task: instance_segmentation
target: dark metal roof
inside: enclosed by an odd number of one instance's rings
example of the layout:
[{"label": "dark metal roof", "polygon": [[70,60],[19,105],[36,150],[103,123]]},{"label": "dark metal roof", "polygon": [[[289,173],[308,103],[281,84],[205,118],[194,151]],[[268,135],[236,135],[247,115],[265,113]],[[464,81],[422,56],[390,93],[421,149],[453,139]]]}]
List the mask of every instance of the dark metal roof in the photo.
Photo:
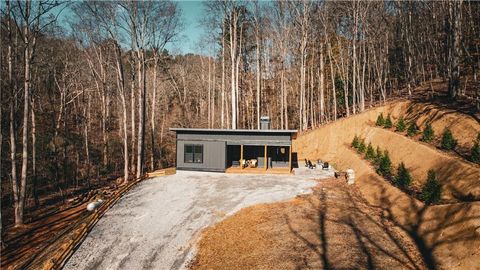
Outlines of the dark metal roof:
[{"label": "dark metal roof", "polygon": [[195,128],[171,128],[168,130],[176,132],[197,132],[206,133],[204,132],[213,133],[297,133],[297,130],[283,130],[271,129],[267,130],[257,129],[217,129]]}]

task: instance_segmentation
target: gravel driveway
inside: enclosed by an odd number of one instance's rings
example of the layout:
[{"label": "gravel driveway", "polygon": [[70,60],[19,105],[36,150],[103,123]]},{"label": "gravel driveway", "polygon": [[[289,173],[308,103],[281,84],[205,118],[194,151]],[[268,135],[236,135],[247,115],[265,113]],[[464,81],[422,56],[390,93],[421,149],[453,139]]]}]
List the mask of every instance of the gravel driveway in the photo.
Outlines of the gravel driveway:
[{"label": "gravel driveway", "polygon": [[129,192],[104,215],[66,264],[64,269],[184,269],[193,256],[195,243],[201,229],[213,224],[244,207],[256,204],[285,200],[302,193],[308,193],[316,183],[313,179],[330,177],[331,173],[324,173],[313,175],[246,175],[200,172],[179,171],[174,175],[145,180]]}]

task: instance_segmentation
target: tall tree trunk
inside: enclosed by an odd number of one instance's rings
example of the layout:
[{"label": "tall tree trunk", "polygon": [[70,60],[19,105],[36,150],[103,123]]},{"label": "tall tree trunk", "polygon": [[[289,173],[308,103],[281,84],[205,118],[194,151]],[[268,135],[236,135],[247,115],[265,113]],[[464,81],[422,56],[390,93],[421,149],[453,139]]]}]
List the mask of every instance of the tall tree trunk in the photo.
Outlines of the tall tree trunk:
[{"label": "tall tree trunk", "polygon": [[144,133],[145,125],[145,114],[146,110],[145,106],[146,96],[145,97],[146,91],[145,62],[145,56],[142,48],[138,53],[138,68],[139,96],[138,104],[139,104],[138,112],[139,112],[138,134],[137,157],[137,166],[136,177],[139,178],[143,175],[144,155],[144,139],[145,131]]},{"label": "tall tree trunk", "polygon": [[259,30],[257,25],[256,30],[256,65],[257,69],[256,76],[256,101],[257,105],[256,109],[257,119],[257,128],[260,129],[261,99],[261,73],[260,48],[261,42]]},{"label": "tall tree trunk", "polygon": [[306,109],[305,94],[306,96],[305,83],[306,78],[305,61],[305,56],[306,40],[304,45],[302,42],[300,69],[300,112],[299,116],[300,124],[302,130],[306,130],[307,128]]},{"label": "tall tree trunk", "polygon": [[352,71],[352,113],[355,114],[357,113],[357,78],[356,74],[357,68],[357,62],[356,60],[357,58],[355,50],[355,40],[352,41],[353,45],[352,44],[353,51],[353,55],[352,60],[353,58]]},{"label": "tall tree trunk", "polygon": [[[29,30],[26,25],[24,28],[24,41],[25,45],[24,52],[24,59],[25,63],[24,68],[24,77],[25,75],[24,84],[24,100],[23,123],[22,146],[22,160],[21,175],[18,206],[16,208],[16,214],[15,225],[22,225],[24,221],[23,219],[26,193],[27,174],[28,158],[28,126],[30,95],[30,81],[31,77],[30,73],[31,55],[30,49],[33,44],[29,43],[34,41],[30,40],[30,34]],[[26,13],[30,12],[29,11],[29,7],[26,7]],[[27,14],[26,18],[30,17]]]},{"label": "tall tree trunk", "polygon": [[88,131],[90,120],[90,110],[91,98],[90,94],[87,93],[87,106],[84,107],[84,113],[85,119],[84,128],[84,137],[85,157],[85,161],[87,169],[87,173],[86,177],[87,185],[88,189],[91,189],[90,185],[91,165],[90,161],[89,144],[89,135]]},{"label": "tall tree trunk", "polygon": [[106,76],[106,72],[104,68],[104,63],[103,56],[101,48],[98,53],[99,57],[100,74],[102,82],[101,96],[102,104],[102,117],[101,121],[102,131],[102,141],[103,139],[102,154],[103,166],[107,168],[108,162],[108,144],[107,131],[106,124],[108,116],[108,96]]},{"label": "tall tree trunk", "polygon": [[328,46],[328,50],[330,69],[331,80],[332,86],[332,90],[333,102],[334,110],[333,115],[334,113],[334,119],[332,120],[336,121],[337,119],[337,104],[336,95],[335,76],[335,72],[333,66],[332,51],[331,44],[329,41]]},{"label": "tall tree trunk", "polygon": [[281,106],[280,113],[280,125],[281,129],[286,129],[284,123],[284,113],[285,107],[284,100],[284,96],[283,79],[284,81],[283,75],[283,71],[281,71],[280,74],[280,102]]},{"label": "tall tree trunk", "polygon": [[[318,92],[319,91],[315,91],[316,86],[315,84],[315,80],[316,78],[319,82],[318,75],[319,74],[315,75],[315,61],[316,60],[312,59],[310,71],[310,100],[311,98],[310,107],[310,116],[312,127],[313,128],[315,128],[320,122],[319,109],[320,111],[320,96]],[[325,112],[326,107],[324,102],[324,112]],[[312,51],[312,54],[316,54],[316,52]],[[319,68],[316,69],[316,70],[318,74]],[[325,101],[325,95],[324,97],[324,101]]]},{"label": "tall tree trunk", "polygon": [[460,38],[461,18],[461,12],[462,0],[452,0],[448,2],[447,37],[447,52],[448,66],[447,70],[448,82],[448,93],[450,98],[454,99],[457,97],[460,85],[460,61],[461,47],[460,49],[461,42]]},{"label": "tall tree trunk", "polygon": [[11,173],[12,186],[14,205],[14,212],[15,220],[20,220],[20,214],[18,206],[19,204],[19,185],[17,173],[16,158],[17,153],[16,146],[16,135],[15,114],[15,106],[17,102],[16,91],[16,84],[17,83],[13,84],[12,75],[12,55],[10,50],[9,65],[9,80],[11,85],[11,89],[10,114],[9,112],[10,120],[9,126],[10,134],[10,151]]},{"label": "tall tree trunk", "polygon": [[349,89],[349,82],[348,78],[349,68],[347,64],[346,66],[346,71],[344,75],[344,86],[343,84],[344,92],[344,97],[346,112],[347,118],[350,114],[349,101],[349,95],[348,97]]},{"label": "tall tree trunk", "polygon": [[154,51],[153,82],[152,97],[151,118],[150,116],[151,138],[151,153],[150,170],[154,172],[155,166],[156,154],[155,135],[156,137],[155,128],[155,118],[156,106],[157,76],[157,72],[158,58],[157,53],[158,52]]},{"label": "tall tree trunk", "polygon": [[411,30],[411,24],[412,14],[411,8],[409,2],[408,13],[408,22],[405,26],[406,31],[405,36],[407,43],[407,81],[408,79],[407,85],[409,98],[412,94],[412,88],[414,85],[414,80],[412,70],[412,66],[413,62],[412,57],[412,51],[411,36],[412,34],[410,30]]},{"label": "tall tree trunk", "polygon": [[105,91],[106,87],[104,82],[101,94],[102,106],[102,117],[101,121],[102,133],[102,138],[103,142],[102,149],[102,162],[105,168],[108,164],[108,143],[106,127],[107,113],[107,107],[108,105],[106,101],[106,95]]},{"label": "tall tree trunk", "polygon": [[340,57],[340,64],[338,69],[342,72],[341,76],[343,85],[342,84],[344,95],[344,101],[346,116],[349,117],[350,113],[349,107],[348,90],[348,66],[345,62],[344,52],[342,46],[341,41],[337,35],[337,43],[339,47],[340,51],[339,53]]},{"label": "tall tree trunk", "polygon": [[33,196],[35,204],[38,208],[39,204],[39,199],[37,189],[38,187],[36,169],[36,129],[35,104],[35,100],[36,99],[32,98],[31,114],[32,128],[32,172],[33,192]]},{"label": "tall tree trunk", "polygon": [[14,91],[12,86],[12,100],[10,105],[10,122],[9,126],[10,132],[10,152],[11,172],[12,188],[13,192],[15,221],[19,220],[21,217],[19,210],[19,190],[20,192],[17,173],[16,162],[16,142],[15,129],[16,131],[15,122],[15,114],[14,110],[15,102],[13,99],[16,98]]},{"label": "tall tree trunk", "polygon": [[[10,134],[11,153],[12,181],[12,187],[14,198],[14,205],[18,201],[17,186],[17,182],[15,162],[15,143],[13,122],[14,120],[14,106],[15,102],[13,78],[13,71],[12,42],[13,44],[12,33],[10,15],[10,1],[7,0],[6,3],[7,24],[8,44],[7,50],[8,72],[8,87],[10,91],[11,97],[9,109],[11,110],[9,114],[10,118],[9,130]],[[0,248],[4,249],[4,233],[2,219],[2,212],[0,206]],[[0,129],[0,162],[1,162],[2,145],[3,139],[3,134]],[[0,104],[3,104],[3,87],[0,87]],[[2,192],[1,178],[2,177],[1,170],[2,166],[0,163],[0,194],[1,196]],[[2,109],[0,108],[0,128],[2,126],[2,117],[1,113]]]},{"label": "tall tree trunk", "polygon": [[213,61],[213,69],[212,94],[211,111],[212,109],[211,122],[211,127],[214,128],[215,126],[215,110],[216,92],[216,62],[214,58]]},{"label": "tall tree trunk", "polygon": [[[362,66],[361,79],[360,76],[360,71],[358,73],[359,78],[358,81],[360,85],[360,112],[363,112],[365,109],[365,72],[367,61],[368,61],[365,50],[366,44],[366,42],[364,41],[362,42],[363,54],[362,52],[363,62]],[[359,64],[359,68],[360,70],[360,65]]]},{"label": "tall tree trunk", "polygon": [[207,66],[208,64],[208,71],[207,76],[208,74],[207,91],[207,124],[208,128],[211,128],[211,120],[212,116],[211,111],[211,57],[208,57]]},{"label": "tall tree trunk", "polygon": [[123,120],[122,118],[123,124],[123,135],[124,165],[124,174],[123,179],[125,183],[128,181],[129,174],[128,157],[128,132],[127,107],[125,93],[124,91],[123,93],[121,93],[122,110]]},{"label": "tall tree trunk", "polygon": [[[128,145],[128,127],[126,94],[125,83],[124,72],[121,55],[121,50],[119,45],[115,43],[115,53],[117,73],[117,83],[118,91],[120,95],[122,105],[123,139],[124,164],[124,171],[123,182],[126,183],[128,182],[129,172],[129,165],[128,160],[129,156]],[[134,127],[134,117],[132,117],[132,127]],[[133,152],[133,144],[132,142],[132,154]],[[132,113],[134,110],[132,106]],[[132,80],[132,86],[134,83]],[[133,92],[133,86],[132,88],[132,94]],[[132,138],[134,133],[132,132]]]},{"label": "tall tree trunk", "polygon": [[283,92],[284,106],[284,114],[285,114],[284,118],[285,124],[284,128],[287,129],[289,129],[289,124],[288,105],[288,100],[287,95],[288,97],[288,90],[285,85],[285,70],[283,66],[282,69],[282,86],[284,93]]},{"label": "tall tree trunk", "polygon": [[[1,199],[2,189],[2,155],[3,135],[2,129],[3,123],[3,116],[2,111],[3,107],[3,87],[0,87],[0,103],[2,106],[0,106],[0,197]],[[0,209],[0,248],[2,249],[4,248],[3,239],[3,232],[2,219],[2,215],[1,206]],[[7,86],[11,88],[11,85]],[[10,83],[10,82],[11,81],[7,82]],[[8,55],[7,58],[8,60]]]},{"label": "tall tree trunk", "polygon": [[239,107],[240,102],[239,81],[240,76],[239,75],[241,57],[240,56],[242,49],[243,25],[241,25],[240,28],[239,36],[238,49],[238,55],[236,56],[235,73],[235,85],[236,105],[236,116],[237,122],[236,126],[238,127],[240,124],[239,120],[240,118],[240,112]]},{"label": "tall tree trunk", "polygon": [[352,49],[353,53],[352,58],[353,62],[352,69],[352,92],[353,96],[352,103],[352,110],[353,114],[356,114],[357,92],[356,73],[357,69],[356,65],[357,61],[356,50],[357,27],[357,22],[358,24],[357,17],[357,8],[356,1],[353,1],[354,8],[353,10],[354,26],[352,41]]},{"label": "tall tree trunk", "polygon": [[238,18],[235,10],[232,10],[231,15],[231,19],[229,23],[230,33],[230,44],[231,66],[231,129],[237,129],[237,102],[236,79],[236,72],[237,44],[237,22]]},{"label": "tall tree trunk", "polygon": [[324,124],[325,118],[325,113],[324,88],[324,60],[323,43],[321,43],[320,46],[320,57],[319,61],[320,63],[319,78],[320,98],[320,122]]},{"label": "tall tree trunk", "polygon": [[225,23],[223,20],[222,29],[222,80],[221,85],[222,83],[221,96],[221,129],[225,128]]},{"label": "tall tree trunk", "polygon": [[131,159],[130,163],[132,167],[131,170],[134,175],[135,173],[135,167],[136,169],[135,162],[135,139],[136,135],[135,134],[136,130],[135,117],[135,82],[136,80],[134,62],[135,60],[134,53],[132,50],[131,57],[131,98],[131,111],[130,109],[131,115],[131,153],[132,151]]}]

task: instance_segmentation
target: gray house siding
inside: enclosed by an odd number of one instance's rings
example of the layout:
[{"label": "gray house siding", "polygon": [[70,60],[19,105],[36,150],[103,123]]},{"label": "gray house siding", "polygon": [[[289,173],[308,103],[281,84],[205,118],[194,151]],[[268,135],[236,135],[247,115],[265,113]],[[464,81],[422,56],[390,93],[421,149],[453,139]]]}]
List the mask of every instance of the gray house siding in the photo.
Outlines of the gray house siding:
[{"label": "gray house siding", "polygon": [[210,134],[188,133],[178,133],[177,140],[212,141],[222,141],[227,143],[227,145],[257,145],[280,146],[291,146],[291,134],[256,134],[252,132],[251,134]]},{"label": "gray house siding", "polygon": [[[226,167],[226,143],[223,141],[210,141],[188,140],[183,140],[177,139],[177,169],[190,170],[220,171],[221,172],[225,171]],[[184,149],[186,144],[203,145],[203,163],[185,163],[184,156]]]}]

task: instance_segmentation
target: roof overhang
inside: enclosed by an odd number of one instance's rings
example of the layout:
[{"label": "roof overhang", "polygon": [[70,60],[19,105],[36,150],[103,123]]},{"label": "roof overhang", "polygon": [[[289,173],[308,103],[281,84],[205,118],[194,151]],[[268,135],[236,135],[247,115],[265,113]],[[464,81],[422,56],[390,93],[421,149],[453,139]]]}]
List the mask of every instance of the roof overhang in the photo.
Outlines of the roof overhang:
[{"label": "roof overhang", "polygon": [[216,129],[196,128],[171,128],[168,130],[176,132],[194,133],[198,132],[199,133],[230,133],[234,134],[235,133],[239,134],[246,133],[250,134],[253,133],[263,133],[267,134],[272,133],[284,133],[282,134],[288,133],[293,134],[297,133],[297,130],[287,130],[271,129],[267,130],[257,129]]}]

